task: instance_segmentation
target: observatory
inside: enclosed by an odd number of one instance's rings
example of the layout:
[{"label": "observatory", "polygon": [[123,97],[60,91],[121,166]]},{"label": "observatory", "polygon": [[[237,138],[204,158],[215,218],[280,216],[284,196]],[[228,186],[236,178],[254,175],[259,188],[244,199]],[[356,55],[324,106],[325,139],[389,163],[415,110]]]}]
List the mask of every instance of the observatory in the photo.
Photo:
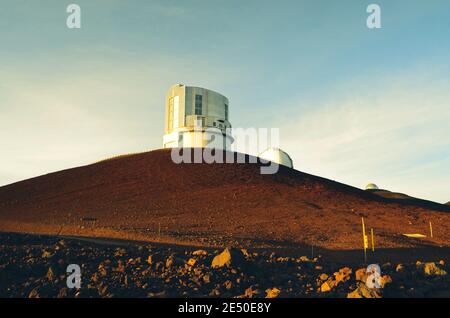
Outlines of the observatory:
[{"label": "observatory", "polygon": [[376,184],[372,183],[368,183],[365,189],[366,190],[379,190],[379,188]]},{"label": "observatory", "polygon": [[260,158],[286,166],[290,168],[293,168],[293,162],[289,155],[285,152],[282,150],[278,148],[269,148],[263,152],[259,155]]},{"label": "observatory", "polygon": [[224,96],[211,90],[203,88],[186,86],[182,84],[176,84],[169,89],[166,99],[165,132],[163,139],[163,148],[190,147],[212,147],[222,149],[229,149],[233,139],[227,130],[232,128],[229,119],[229,100]]}]

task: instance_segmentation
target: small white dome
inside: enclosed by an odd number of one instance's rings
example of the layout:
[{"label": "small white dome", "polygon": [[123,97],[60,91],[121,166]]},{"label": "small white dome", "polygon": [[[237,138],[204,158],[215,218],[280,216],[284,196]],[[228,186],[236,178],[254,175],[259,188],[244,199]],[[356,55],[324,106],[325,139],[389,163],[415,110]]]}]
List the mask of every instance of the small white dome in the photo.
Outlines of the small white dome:
[{"label": "small white dome", "polygon": [[369,185],[368,183],[365,189],[368,190],[377,190],[379,189],[377,185],[373,183],[369,183]]},{"label": "small white dome", "polygon": [[286,166],[290,168],[293,168],[293,162],[289,155],[285,152],[282,150],[278,148],[269,148],[263,152],[258,156],[262,159],[278,163],[279,164]]}]

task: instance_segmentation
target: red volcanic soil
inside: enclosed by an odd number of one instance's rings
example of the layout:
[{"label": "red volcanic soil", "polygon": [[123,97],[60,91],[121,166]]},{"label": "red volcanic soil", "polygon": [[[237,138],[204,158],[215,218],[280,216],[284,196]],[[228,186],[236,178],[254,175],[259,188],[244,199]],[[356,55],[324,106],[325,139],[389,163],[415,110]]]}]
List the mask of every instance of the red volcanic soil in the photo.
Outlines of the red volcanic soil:
[{"label": "red volcanic soil", "polygon": [[[5,186],[0,188],[0,231],[36,233],[55,235],[109,237],[194,245],[217,246],[225,244],[235,244],[250,247],[279,246],[314,246],[329,249],[361,249],[361,217],[364,217],[367,230],[373,227],[377,248],[391,248],[429,246],[450,246],[450,206],[412,198],[406,199],[379,195],[281,166],[279,172],[273,175],[260,175],[260,164],[176,164],[171,161],[170,150],[157,150],[150,152],[120,157],[85,166],[57,172]],[[404,237],[401,233],[414,233],[429,234],[429,222],[432,222],[434,237],[419,240]]]}]

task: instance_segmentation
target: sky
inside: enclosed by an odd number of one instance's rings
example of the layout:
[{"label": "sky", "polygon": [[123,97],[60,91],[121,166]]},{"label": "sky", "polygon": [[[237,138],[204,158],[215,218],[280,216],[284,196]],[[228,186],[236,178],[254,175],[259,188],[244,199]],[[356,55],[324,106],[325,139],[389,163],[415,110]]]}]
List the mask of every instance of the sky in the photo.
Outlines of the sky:
[{"label": "sky", "polygon": [[[177,83],[214,89],[230,99],[230,121],[234,127],[280,128],[281,148],[291,155],[296,169],[362,188],[371,181],[382,188],[444,203],[450,200],[450,6],[447,0],[417,1],[314,0],[306,1],[228,0],[140,1],[96,0],[49,1],[0,0],[0,186],[59,170],[92,163],[116,155],[162,148],[165,95],[170,86]],[[366,7],[373,2],[381,7],[382,29],[368,29]],[[72,2],[81,7],[81,29],[68,29],[66,8]]]}]

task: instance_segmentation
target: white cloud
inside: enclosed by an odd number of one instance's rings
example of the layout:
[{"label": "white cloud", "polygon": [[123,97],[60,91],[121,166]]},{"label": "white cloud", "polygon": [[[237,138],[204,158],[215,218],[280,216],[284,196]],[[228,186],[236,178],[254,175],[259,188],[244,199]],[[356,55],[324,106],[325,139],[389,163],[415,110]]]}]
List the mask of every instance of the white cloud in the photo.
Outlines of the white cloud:
[{"label": "white cloud", "polygon": [[[310,105],[311,111],[300,114],[288,123],[281,124],[282,145],[292,156],[297,169],[332,179],[358,187],[362,187],[369,182],[374,182],[384,188],[442,202],[450,201],[450,194],[447,189],[450,188],[450,111],[450,93],[447,89],[450,83],[433,76],[415,73],[413,77],[406,76],[391,77],[378,86],[376,91],[363,85],[354,83],[352,89],[347,91],[343,98],[335,99],[330,98],[326,104]],[[421,79],[416,78],[421,75]]]}]

